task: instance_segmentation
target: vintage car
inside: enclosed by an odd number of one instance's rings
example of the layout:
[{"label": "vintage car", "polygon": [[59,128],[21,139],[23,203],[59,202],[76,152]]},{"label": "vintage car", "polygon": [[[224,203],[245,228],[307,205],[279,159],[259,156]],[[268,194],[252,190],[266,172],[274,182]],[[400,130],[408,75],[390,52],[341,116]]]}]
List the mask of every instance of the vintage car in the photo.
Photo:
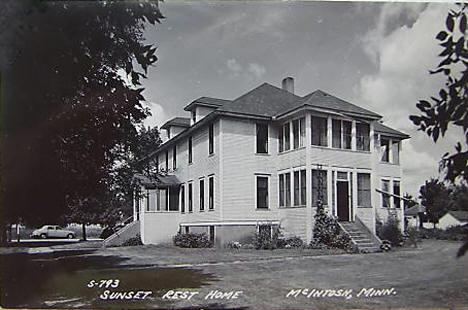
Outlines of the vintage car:
[{"label": "vintage car", "polygon": [[59,226],[55,225],[45,225],[39,229],[33,231],[31,235],[31,238],[40,238],[44,239],[49,238],[67,238],[71,239],[75,238],[75,234],[73,231],[67,230],[64,229]]}]

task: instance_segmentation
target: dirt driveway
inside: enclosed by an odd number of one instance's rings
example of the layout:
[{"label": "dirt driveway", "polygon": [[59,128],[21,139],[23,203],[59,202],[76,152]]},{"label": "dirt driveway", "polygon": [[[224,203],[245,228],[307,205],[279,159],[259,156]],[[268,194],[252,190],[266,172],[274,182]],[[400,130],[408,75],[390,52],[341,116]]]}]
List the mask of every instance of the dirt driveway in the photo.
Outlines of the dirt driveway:
[{"label": "dirt driveway", "polygon": [[[152,246],[90,249],[76,253],[32,254],[23,253],[2,262],[2,297],[6,286],[11,294],[20,293],[15,300],[10,294],[11,306],[74,308],[167,308],[303,309],[358,308],[443,307],[468,306],[468,257],[454,258],[460,243],[443,241],[426,241],[417,249],[409,249],[388,253],[351,255],[347,254],[329,255],[325,252],[283,250],[271,251],[239,251],[229,250],[165,248]],[[99,299],[104,289],[86,287],[91,279],[121,279],[117,290],[124,291],[139,289],[154,292],[143,304],[141,300],[112,301]],[[15,279],[18,289],[12,286],[6,279]],[[29,301],[24,294],[24,285],[28,285]],[[35,281],[45,284],[36,292]],[[4,269],[7,263],[13,268]],[[53,247],[49,250],[56,250],[60,247]]]}]

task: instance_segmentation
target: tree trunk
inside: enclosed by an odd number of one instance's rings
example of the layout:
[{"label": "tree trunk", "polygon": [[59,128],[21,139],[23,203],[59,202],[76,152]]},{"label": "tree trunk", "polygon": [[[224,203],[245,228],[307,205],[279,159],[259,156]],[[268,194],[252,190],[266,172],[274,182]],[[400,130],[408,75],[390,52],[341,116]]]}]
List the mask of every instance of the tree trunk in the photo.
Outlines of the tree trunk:
[{"label": "tree trunk", "polygon": [[82,223],[82,237],[83,241],[86,241],[87,240],[86,235],[86,224],[84,223]]},{"label": "tree trunk", "polygon": [[20,240],[20,225],[18,222],[16,225],[17,241],[19,244]]}]

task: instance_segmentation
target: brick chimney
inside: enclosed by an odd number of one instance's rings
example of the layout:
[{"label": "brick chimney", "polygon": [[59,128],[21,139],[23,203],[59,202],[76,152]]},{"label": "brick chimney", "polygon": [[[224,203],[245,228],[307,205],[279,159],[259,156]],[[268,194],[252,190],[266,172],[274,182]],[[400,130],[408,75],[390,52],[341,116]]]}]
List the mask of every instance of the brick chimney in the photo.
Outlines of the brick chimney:
[{"label": "brick chimney", "polygon": [[294,79],[291,77],[287,77],[282,80],[282,89],[294,94]]}]

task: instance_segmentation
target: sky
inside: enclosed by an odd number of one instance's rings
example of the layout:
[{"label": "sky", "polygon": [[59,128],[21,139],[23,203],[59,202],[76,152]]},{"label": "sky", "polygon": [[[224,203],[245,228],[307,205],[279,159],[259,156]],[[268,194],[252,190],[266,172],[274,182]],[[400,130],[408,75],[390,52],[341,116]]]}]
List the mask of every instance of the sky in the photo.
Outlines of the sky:
[{"label": "sky", "polygon": [[234,99],[265,82],[280,87],[282,78],[291,75],[295,80],[295,93],[302,96],[319,89],[382,115],[385,124],[411,135],[411,139],[404,141],[401,156],[404,176],[403,191],[417,196],[421,185],[429,178],[439,176],[438,163],[444,153],[450,150],[462,133],[450,129],[445,138],[436,144],[410,122],[408,116],[417,113],[416,103],[438,93],[444,82],[440,76],[428,74],[441,61],[436,57],[441,50],[434,38],[444,26],[445,18],[450,7],[448,3],[373,3],[347,2],[297,2],[293,1],[271,2],[220,1],[216,2],[164,2],[159,6],[166,18],[160,25],[148,28],[145,33],[146,40],[157,47],[158,63],[148,71],[148,79],[144,81],[144,94],[153,115],[145,121],[147,126],[160,126],[174,116],[188,116],[182,107],[201,96]]}]

